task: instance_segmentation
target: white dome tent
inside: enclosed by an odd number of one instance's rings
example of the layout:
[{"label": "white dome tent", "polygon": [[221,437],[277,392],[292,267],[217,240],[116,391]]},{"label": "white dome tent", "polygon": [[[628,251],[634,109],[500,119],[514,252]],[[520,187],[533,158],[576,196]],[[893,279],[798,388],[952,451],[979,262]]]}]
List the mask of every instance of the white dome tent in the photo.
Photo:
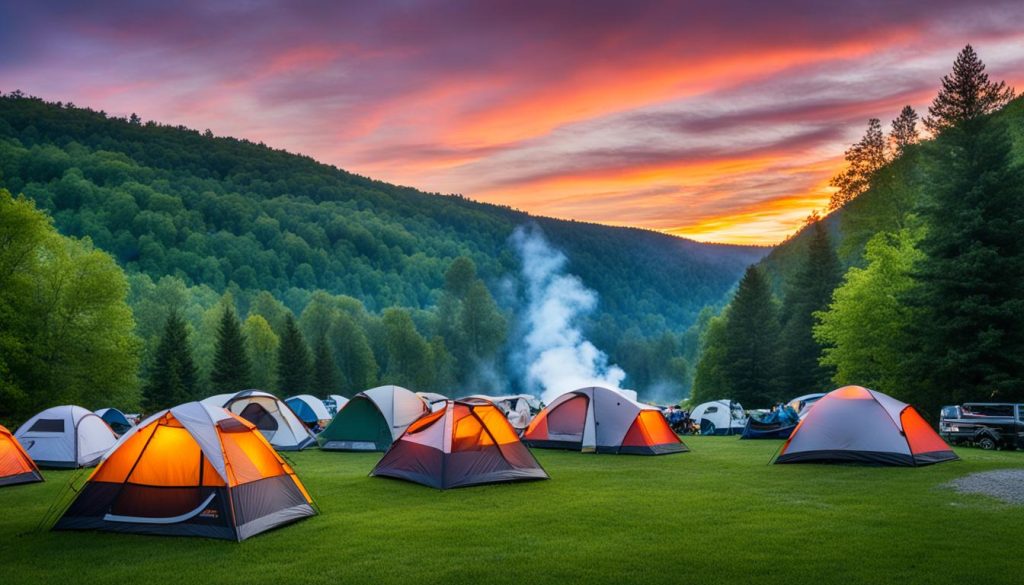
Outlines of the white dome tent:
[{"label": "white dome tent", "polygon": [[69,468],[90,467],[96,465],[104,454],[112,448],[117,439],[115,433],[101,417],[79,406],[65,405],[50,408],[38,413],[27,421],[16,431],[15,436],[36,464],[43,467]]},{"label": "white dome tent", "polygon": [[203,401],[204,404],[222,407],[252,423],[275,449],[283,451],[294,451],[301,450],[316,444],[316,440],[313,434],[291,409],[282,401],[273,395],[259,390],[245,390],[229,396],[221,404],[215,403],[225,395],[214,396]]},{"label": "white dome tent", "polygon": [[700,404],[694,408],[690,416],[694,423],[700,426],[701,435],[741,435],[746,424],[747,418],[741,404],[731,400],[723,399]]}]

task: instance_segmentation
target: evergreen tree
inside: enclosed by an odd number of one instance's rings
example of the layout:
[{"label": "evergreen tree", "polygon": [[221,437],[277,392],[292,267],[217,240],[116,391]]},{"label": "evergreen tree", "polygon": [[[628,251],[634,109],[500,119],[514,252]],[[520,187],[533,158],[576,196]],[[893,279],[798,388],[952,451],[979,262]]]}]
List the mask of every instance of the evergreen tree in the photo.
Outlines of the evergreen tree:
[{"label": "evergreen tree", "polygon": [[873,118],[868,121],[868,128],[864,137],[845,152],[845,159],[848,165],[845,170],[830,181],[830,185],[838,190],[832,195],[829,205],[830,210],[838,209],[853,200],[869,188],[873,175],[886,164],[887,158],[884,137],[879,119]]},{"label": "evergreen tree", "polygon": [[382,319],[385,330],[388,356],[386,379],[389,383],[405,386],[415,390],[419,390],[431,386],[433,377],[431,352],[429,344],[416,329],[409,313],[405,309],[391,308],[384,311]]},{"label": "evergreen tree", "polygon": [[929,174],[926,189],[928,198],[919,212],[927,227],[919,247],[924,255],[915,274],[916,285],[905,295],[905,302],[919,309],[910,332],[917,344],[906,360],[908,378],[922,380],[920,403],[933,415],[943,401],[986,400],[1024,401],[1024,237],[1024,169],[1012,161],[1012,144],[1007,126],[1000,118],[968,118],[946,129],[927,150]]},{"label": "evergreen tree", "polygon": [[286,316],[278,353],[278,389],[282,394],[292,395],[311,392],[311,370],[312,366],[310,353],[293,315],[289,312]]},{"label": "evergreen tree", "polygon": [[313,378],[312,382],[314,390],[318,395],[331,394],[338,392],[340,374],[329,343],[326,334],[319,337],[315,346],[313,364]]},{"label": "evergreen tree", "polygon": [[726,352],[726,333],[727,311],[720,315],[711,318],[702,336],[702,347],[694,376],[693,389],[689,401],[693,406],[706,402],[731,396],[731,388],[726,372],[727,359]]},{"label": "evergreen tree", "polygon": [[952,73],[942,78],[942,88],[929,108],[929,115],[924,121],[925,125],[933,134],[937,134],[964,121],[973,120],[1000,109],[1014,98],[1014,91],[1002,81],[996,82],[990,81],[984,64],[969,43],[958,55],[954,63]]},{"label": "evergreen tree", "polygon": [[167,317],[161,338],[155,353],[149,379],[143,390],[143,406],[147,411],[152,412],[198,399],[197,390],[198,373],[193,360],[186,323],[177,312],[173,311]]},{"label": "evergreen tree", "polygon": [[821,348],[813,335],[814,313],[826,309],[842,276],[841,268],[827,232],[821,221],[814,221],[813,234],[807,248],[805,260],[787,285],[781,314],[782,330],[780,340],[780,381],[786,394],[794,395],[826,391],[831,384],[832,372],[820,363]]},{"label": "evergreen tree", "polygon": [[240,391],[251,387],[251,368],[246,349],[246,341],[242,333],[239,321],[232,307],[228,305],[224,307],[217,331],[216,343],[213,363],[210,375],[211,387],[215,393],[231,393]]},{"label": "evergreen tree", "polygon": [[331,340],[335,353],[336,362],[339,366],[340,374],[341,393],[349,397],[361,391],[372,387],[378,382],[379,368],[366,334],[353,318],[346,313],[341,313],[333,325],[331,331]]},{"label": "evergreen tree", "polygon": [[242,329],[251,366],[251,379],[253,387],[272,392],[277,392],[277,358],[279,346],[279,339],[266,319],[258,314],[251,314],[244,323]]},{"label": "evergreen tree", "polygon": [[486,360],[492,359],[504,343],[506,334],[506,321],[487,288],[481,280],[477,280],[469,286],[461,305],[458,322],[460,335],[468,352],[468,357],[474,364]]},{"label": "evergreen tree", "polygon": [[750,266],[739,285],[730,307],[724,333],[724,361],[721,366],[726,388],[732,398],[750,407],[767,406],[780,398],[777,381],[778,363],[779,324],[776,304],[765,276],[756,266]]},{"label": "evergreen tree", "polygon": [[909,105],[905,105],[901,111],[898,117],[892,121],[889,138],[893,152],[893,158],[899,157],[904,155],[908,147],[918,142],[919,138],[919,134],[917,129],[918,113]]}]

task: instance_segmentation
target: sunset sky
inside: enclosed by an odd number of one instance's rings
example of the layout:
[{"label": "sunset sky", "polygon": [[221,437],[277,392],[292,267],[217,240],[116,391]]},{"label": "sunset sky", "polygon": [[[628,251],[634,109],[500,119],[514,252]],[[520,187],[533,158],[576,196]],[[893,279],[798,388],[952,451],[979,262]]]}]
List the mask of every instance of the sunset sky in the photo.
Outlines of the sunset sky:
[{"label": "sunset sky", "polygon": [[549,216],[650,228],[705,241],[770,244],[781,240],[828,200],[827,180],[841,167],[843,150],[863,133],[868,117],[880,117],[886,126],[905,103],[923,114],[959,49],[972,42],[992,76],[1024,90],[1024,2],[856,2],[669,2],[442,1],[268,2],[253,0],[232,2],[21,2],[0,2],[0,92],[13,90],[99,109],[261,141],[364,175],[433,192],[456,193]]}]

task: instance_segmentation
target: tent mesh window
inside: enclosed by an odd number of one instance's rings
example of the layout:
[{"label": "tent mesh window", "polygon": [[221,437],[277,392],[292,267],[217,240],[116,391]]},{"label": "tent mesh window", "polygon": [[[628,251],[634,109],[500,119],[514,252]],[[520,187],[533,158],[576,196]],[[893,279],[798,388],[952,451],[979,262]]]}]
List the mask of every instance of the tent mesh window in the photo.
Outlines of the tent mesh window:
[{"label": "tent mesh window", "polygon": [[63,433],[65,421],[62,419],[38,419],[27,432],[46,432]]}]

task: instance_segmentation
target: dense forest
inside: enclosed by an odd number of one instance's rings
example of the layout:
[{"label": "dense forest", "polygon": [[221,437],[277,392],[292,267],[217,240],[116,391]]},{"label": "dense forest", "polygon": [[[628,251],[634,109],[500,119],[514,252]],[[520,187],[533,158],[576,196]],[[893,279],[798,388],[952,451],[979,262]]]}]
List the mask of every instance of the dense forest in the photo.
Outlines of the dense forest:
[{"label": "dense forest", "polygon": [[[871,387],[917,405],[934,419],[941,405],[973,400],[1024,400],[1024,194],[1024,101],[1002,82],[990,81],[978,56],[969,44],[958,56],[923,120],[909,105],[901,110],[886,133],[879,119],[871,119],[864,137],[846,151],[847,167],[833,179],[834,193],[827,218],[811,217],[804,228],[747,271],[730,303],[709,321],[701,334],[702,355],[697,366],[693,402],[730,396],[753,408],[851,383]],[[929,138],[920,139],[922,121]]]},{"label": "dense forest", "polygon": [[519,260],[508,244],[515,227],[532,222],[568,259],[568,270],[599,295],[597,310],[581,316],[584,333],[628,373],[626,384],[641,391],[668,387],[677,398],[688,391],[699,348],[699,332],[747,266],[768,251],[763,248],[704,244],[648,231],[534,217],[516,210],[389,185],[260,144],[129,117],[119,118],[68,103],[49,103],[15,91],[0,98],[0,420],[17,419],[53,403],[79,403],[88,407],[154,408],[221,390],[258,387],[288,395],[302,392],[351,394],[382,381],[446,393],[516,390],[517,378],[508,361],[517,338]]}]

